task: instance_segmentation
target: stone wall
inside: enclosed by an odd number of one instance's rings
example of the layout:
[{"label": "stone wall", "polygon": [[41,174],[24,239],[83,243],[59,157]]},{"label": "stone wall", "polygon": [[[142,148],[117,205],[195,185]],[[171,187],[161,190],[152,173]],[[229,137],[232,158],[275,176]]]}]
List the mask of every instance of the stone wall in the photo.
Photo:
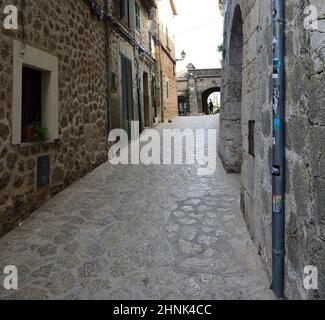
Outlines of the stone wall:
[{"label": "stone wall", "polygon": [[[163,75],[163,84],[164,100],[163,98],[164,104],[164,121],[172,120],[174,118],[178,116],[178,112],[177,89],[177,82],[175,70],[176,67],[174,63],[166,53],[161,49],[161,55]],[[167,80],[169,83],[169,96],[167,99]]]},{"label": "stone wall", "polygon": [[[175,45],[174,26],[175,6],[173,2],[168,0],[161,0],[157,2],[159,17],[159,39],[157,51],[159,57],[156,62],[160,64],[159,68],[162,73],[162,83],[160,83],[160,89],[162,89],[162,98],[161,96],[162,103],[163,121],[171,120],[178,116],[177,86],[177,82],[175,56]],[[169,97],[167,97],[167,80],[169,83]]]},{"label": "stone wall", "polygon": [[[12,134],[13,46],[13,39],[22,40],[21,20],[18,31],[9,31],[0,26],[0,40],[1,44],[0,53],[1,60],[0,69],[0,171],[0,236],[11,230],[32,212],[54,195],[107,160],[107,78],[105,40],[106,34],[105,25],[92,16],[89,9],[83,1],[61,0],[54,1],[45,0],[41,1],[29,1],[27,6],[23,9],[25,20],[25,38],[27,44],[56,56],[59,61],[59,139],[51,143],[28,145],[12,145]],[[50,155],[50,186],[38,190],[36,185],[37,173],[37,158],[42,155]],[[14,4],[18,1],[1,1],[0,12],[3,12],[3,4]]]},{"label": "stone wall", "polygon": [[[144,107],[144,101],[143,72],[147,73],[149,85],[148,89],[149,93],[148,101],[149,107],[149,124],[152,125],[153,123],[155,112],[150,90],[151,90],[150,86],[152,79],[152,68],[155,63],[153,55],[150,60],[148,57],[141,56],[137,49],[120,34],[115,29],[109,28],[109,41],[110,70],[116,77],[116,88],[112,91],[111,98],[112,128],[123,128],[122,89],[121,81],[122,77],[121,72],[121,54],[132,62],[132,77],[133,99],[133,117],[135,121],[140,120],[140,114],[142,123],[143,125],[145,116]],[[119,1],[109,1],[110,12],[112,12],[114,20],[119,22],[120,26],[124,26],[125,31],[129,33],[130,37],[136,39],[136,42],[149,52],[149,9],[141,1],[141,29],[139,30],[133,27],[129,29],[120,21]],[[138,99],[138,87],[140,98],[140,105]],[[139,87],[138,84],[137,78],[139,81]]]},{"label": "stone wall", "polygon": [[[285,296],[291,299],[316,299],[325,297],[325,240],[325,223],[324,216],[321,212],[324,203],[324,109],[325,60],[324,53],[324,31],[314,31],[304,28],[305,15],[304,10],[307,5],[314,4],[318,10],[319,28],[324,29],[325,4],[321,1],[301,1],[287,0],[286,5],[286,163],[286,227]],[[225,13],[225,53],[222,89],[222,108],[220,124],[220,140],[219,153],[228,171],[240,171],[241,163],[242,185],[242,208],[250,232],[262,257],[270,277],[272,265],[272,177],[271,173],[272,163],[272,37],[271,0],[262,1],[234,0],[229,2],[228,9]],[[304,268],[309,265],[317,266],[319,274],[319,290],[306,290],[303,286]],[[248,121],[255,121],[255,155],[250,155],[248,145]],[[242,16],[242,26],[243,34],[241,42],[238,15],[239,11]],[[242,43],[243,60],[237,56]]]},{"label": "stone wall", "polygon": [[187,66],[187,73],[181,77],[177,78],[178,95],[183,97],[185,88],[189,88],[190,92],[190,97],[189,95],[191,113],[192,115],[203,114],[208,114],[208,104],[207,102],[209,97],[212,93],[220,91],[221,79],[221,69],[196,69],[194,65],[190,63]]}]

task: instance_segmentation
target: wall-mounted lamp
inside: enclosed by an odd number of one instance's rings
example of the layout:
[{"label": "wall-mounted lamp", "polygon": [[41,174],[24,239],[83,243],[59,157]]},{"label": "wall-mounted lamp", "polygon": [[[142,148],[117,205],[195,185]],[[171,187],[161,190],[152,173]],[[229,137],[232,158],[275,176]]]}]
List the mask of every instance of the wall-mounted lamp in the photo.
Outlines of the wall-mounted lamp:
[{"label": "wall-mounted lamp", "polygon": [[186,59],[186,55],[187,56],[185,51],[183,50],[181,53],[181,58],[180,59],[176,59],[176,62],[183,61]]}]

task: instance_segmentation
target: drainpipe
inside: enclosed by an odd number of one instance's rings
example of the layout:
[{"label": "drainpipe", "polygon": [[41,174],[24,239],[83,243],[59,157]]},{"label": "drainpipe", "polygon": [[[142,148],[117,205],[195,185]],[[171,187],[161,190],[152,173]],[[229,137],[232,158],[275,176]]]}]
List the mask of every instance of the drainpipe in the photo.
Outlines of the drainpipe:
[{"label": "drainpipe", "polygon": [[160,65],[161,63],[160,70],[160,80],[161,86],[160,90],[161,98],[161,122],[164,123],[165,119],[165,109],[164,92],[164,80],[161,61],[160,59]]},{"label": "drainpipe", "polygon": [[273,279],[271,288],[279,298],[283,297],[284,289],[284,269],[285,247],[285,59],[284,47],[285,43],[284,31],[285,25],[285,9],[284,0],[272,0],[273,32],[273,124],[273,165],[272,169],[273,181],[272,224],[272,275]]},{"label": "drainpipe", "polygon": [[[112,75],[111,58],[111,45],[112,33],[112,29],[109,23],[105,23],[105,35],[106,39],[105,44],[106,64],[107,76],[107,128],[107,137],[113,128],[113,127],[112,100],[112,80],[111,73]],[[107,13],[109,9],[108,7],[108,3],[106,1],[105,9]]]},{"label": "drainpipe", "polygon": [[141,96],[141,88],[140,79],[141,79],[139,75],[137,77],[137,95],[138,111],[139,125],[139,129],[140,135],[143,131],[143,126],[142,113]]}]

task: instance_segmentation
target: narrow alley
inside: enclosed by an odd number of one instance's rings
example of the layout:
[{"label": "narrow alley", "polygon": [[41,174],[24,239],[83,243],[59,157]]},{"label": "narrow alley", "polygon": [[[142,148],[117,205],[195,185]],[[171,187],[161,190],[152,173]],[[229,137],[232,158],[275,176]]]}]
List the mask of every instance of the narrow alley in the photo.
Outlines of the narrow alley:
[{"label": "narrow alley", "polygon": [[[0,269],[8,265],[16,265],[19,271],[19,291],[6,291],[0,286],[0,299],[168,299],[273,299],[273,294],[269,289],[269,283],[261,261],[251,240],[240,210],[240,175],[226,175],[219,158],[217,161],[217,170],[213,176],[197,176],[196,166],[179,165],[157,166],[104,164],[84,178],[50,200],[21,225],[0,239]],[[219,116],[176,118],[172,124],[162,124],[157,127],[158,131],[168,128],[217,129]]]}]

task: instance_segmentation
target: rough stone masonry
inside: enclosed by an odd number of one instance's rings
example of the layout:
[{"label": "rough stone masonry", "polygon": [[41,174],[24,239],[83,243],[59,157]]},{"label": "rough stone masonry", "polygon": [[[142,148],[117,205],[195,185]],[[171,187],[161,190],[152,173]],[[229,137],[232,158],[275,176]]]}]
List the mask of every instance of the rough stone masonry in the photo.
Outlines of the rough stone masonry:
[{"label": "rough stone masonry", "polygon": [[[48,0],[44,1],[31,1],[24,9],[19,2],[18,10],[24,14],[24,34],[22,30],[22,20],[19,14],[19,30],[7,30],[0,25],[0,56],[1,60],[0,69],[0,225],[0,236],[8,232],[51,197],[92,170],[107,159],[108,146],[107,139],[107,77],[105,53],[105,24],[93,18],[87,6],[81,1],[59,0],[54,2]],[[23,41],[23,36],[28,45],[58,58],[59,66],[59,81],[58,85],[59,103],[59,139],[43,144],[12,145],[13,87],[13,40]],[[50,155],[50,186],[40,189],[36,187],[37,171],[37,158],[44,155]],[[5,4],[17,4],[16,1],[9,1]],[[3,4],[0,4],[0,11],[3,12]]]},{"label": "rough stone masonry", "polygon": [[[287,0],[286,5],[286,184],[286,253],[285,295],[289,298],[317,299],[325,297],[325,222],[324,207],[325,191],[324,169],[325,97],[324,93],[325,77],[325,1]],[[226,1],[224,42],[225,58],[223,62],[222,97],[222,108],[220,124],[220,142],[219,153],[226,169],[231,172],[242,172],[242,208],[248,227],[270,275],[271,275],[271,253],[272,177],[272,32],[271,0],[262,1],[233,0]],[[304,267],[310,265],[318,267],[319,279],[318,290],[306,290],[303,285]],[[305,23],[310,13],[309,4],[317,7],[317,14],[314,20],[318,21],[318,29],[312,29]]]}]

